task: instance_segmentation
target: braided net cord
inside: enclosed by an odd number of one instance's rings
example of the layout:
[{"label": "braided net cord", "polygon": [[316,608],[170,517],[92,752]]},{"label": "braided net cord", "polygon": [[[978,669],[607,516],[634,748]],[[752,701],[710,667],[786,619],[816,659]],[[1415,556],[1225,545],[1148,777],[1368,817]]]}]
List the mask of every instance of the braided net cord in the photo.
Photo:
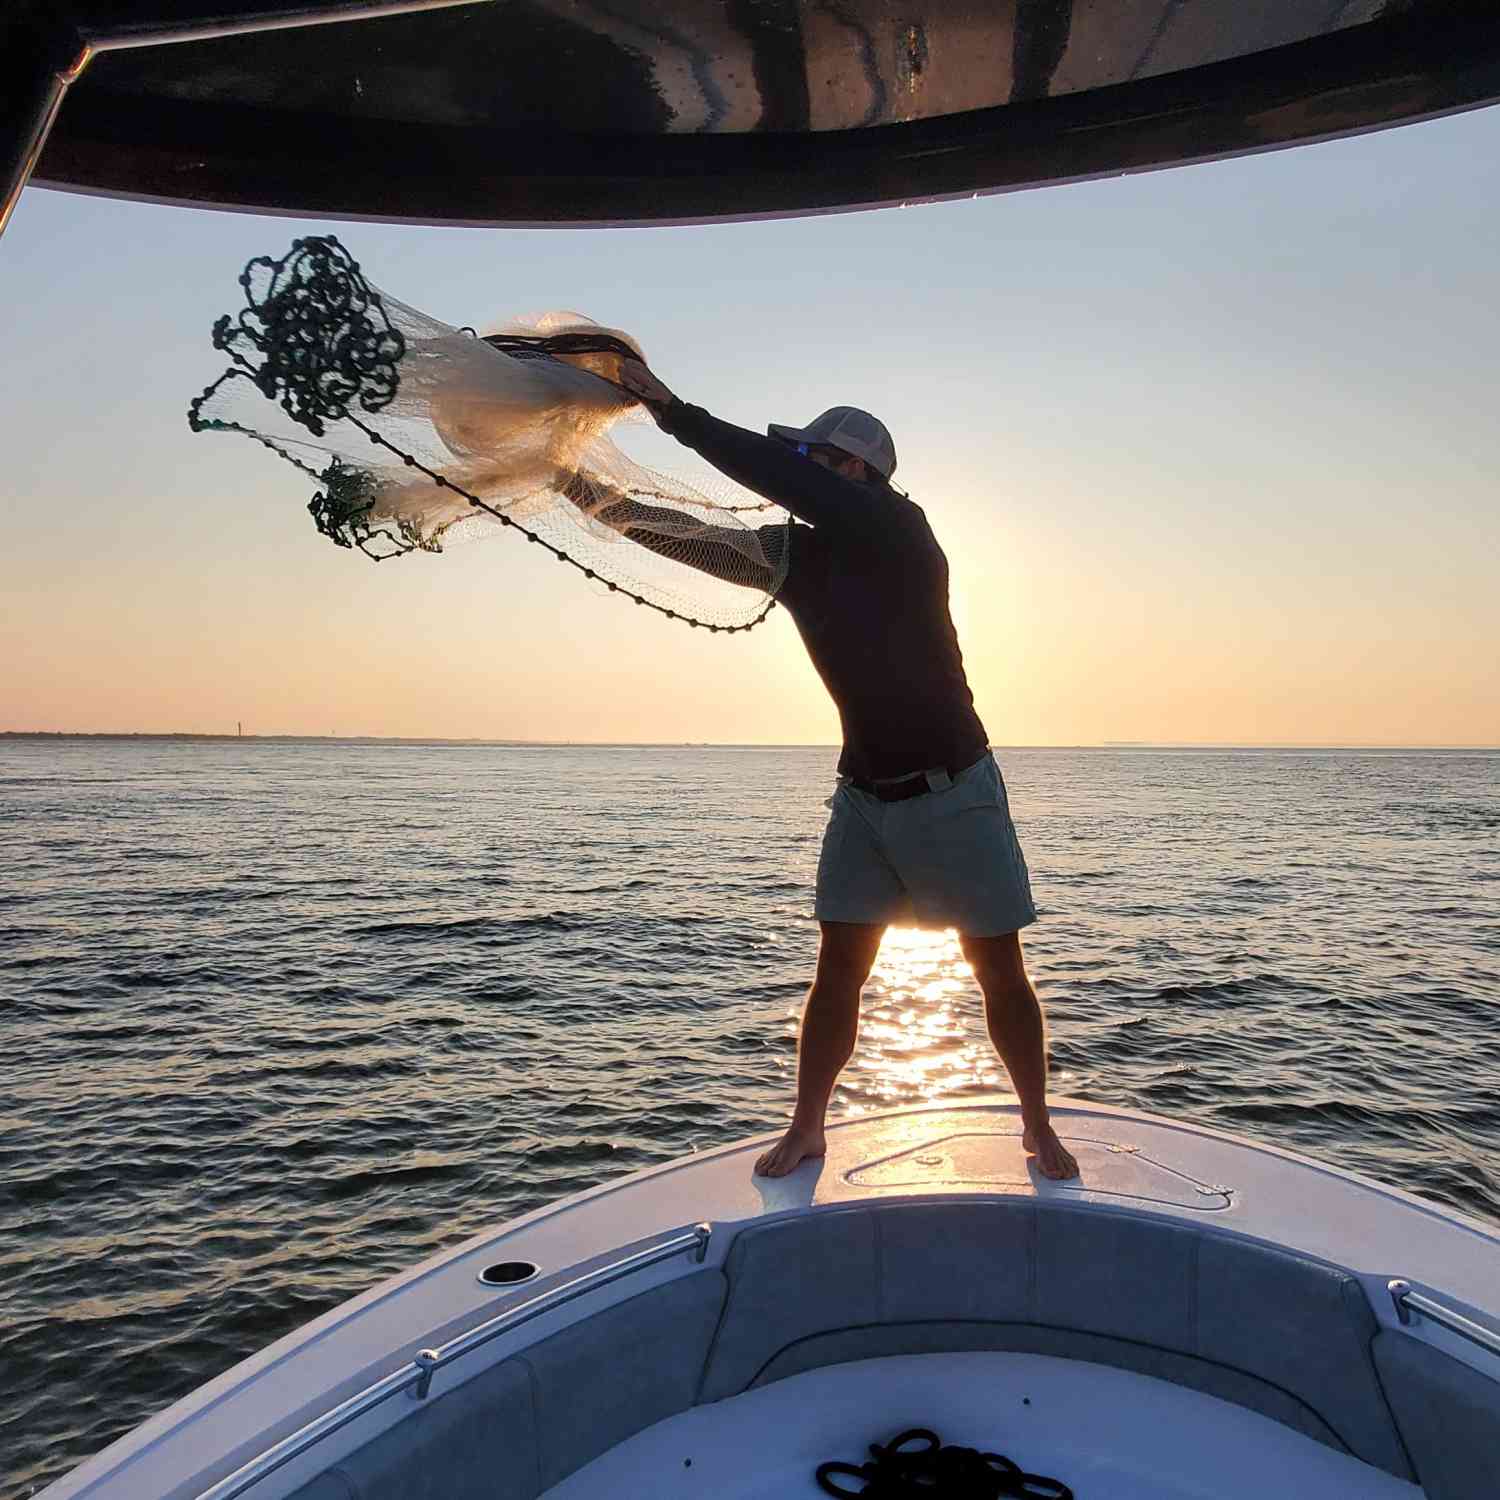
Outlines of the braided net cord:
[{"label": "braided net cord", "polygon": [[747,630],[764,619],[786,574],[789,519],[784,512],[717,475],[668,475],[633,461],[610,436],[621,420],[640,419],[641,407],[617,383],[623,362],[644,357],[632,337],[565,312],[510,324],[482,336],[443,323],[374,289],[335,238],[299,239],[283,259],[256,258],[240,276],[247,306],[214,324],[214,345],[232,356],[229,368],[190,405],[193,430],[229,430],[254,438],[319,482],[308,508],[320,533],[377,561],[418,551],[438,552],[460,538],[513,529],[591,581],[675,619],[714,630]]}]

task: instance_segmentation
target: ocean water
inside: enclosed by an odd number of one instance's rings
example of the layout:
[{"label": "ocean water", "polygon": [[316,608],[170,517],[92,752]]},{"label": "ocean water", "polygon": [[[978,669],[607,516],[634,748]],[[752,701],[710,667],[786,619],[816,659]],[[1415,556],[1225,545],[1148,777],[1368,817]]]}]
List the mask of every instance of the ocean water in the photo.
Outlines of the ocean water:
[{"label": "ocean water", "polygon": [[[835,753],[820,749],[558,748],[325,741],[141,741],[0,739],[0,1370],[0,1500],[17,1500],[243,1356],[383,1277],[494,1222],[617,1175],[779,1125],[790,1110],[797,1016],[816,948],[809,900]],[[1500,1223],[1500,753],[1003,750],[999,753],[1043,917],[1027,934],[1028,960],[1050,1018],[1055,1092],[1182,1117],[1303,1151]],[[867,994],[861,1044],[836,1096],[835,1114],[974,1095],[1005,1088],[952,934],[890,933]]]}]

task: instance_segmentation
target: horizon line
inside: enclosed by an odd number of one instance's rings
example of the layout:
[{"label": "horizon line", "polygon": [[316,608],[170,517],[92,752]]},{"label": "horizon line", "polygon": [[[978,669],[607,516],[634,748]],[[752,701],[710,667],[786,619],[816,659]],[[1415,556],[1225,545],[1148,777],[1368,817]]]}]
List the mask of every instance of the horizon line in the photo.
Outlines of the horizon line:
[{"label": "horizon line", "polygon": [[[293,742],[322,743],[326,742],[493,746],[519,748],[744,749],[751,750],[840,750],[836,742],[663,741],[526,739],[474,736],[278,733],[274,734],[188,731],[0,730],[0,739],[70,739]],[[1090,742],[1013,743],[993,742],[989,748],[1007,750],[1122,750],[1126,749],[1365,750],[1452,751],[1500,752],[1500,744],[1475,742],[1420,743],[1388,741],[1260,741],[1106,740]]]}]

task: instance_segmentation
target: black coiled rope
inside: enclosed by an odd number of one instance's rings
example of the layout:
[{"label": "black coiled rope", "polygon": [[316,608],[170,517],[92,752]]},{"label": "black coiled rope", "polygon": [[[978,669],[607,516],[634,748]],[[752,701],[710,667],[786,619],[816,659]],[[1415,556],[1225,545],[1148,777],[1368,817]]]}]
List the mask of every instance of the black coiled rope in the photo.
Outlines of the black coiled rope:
[{"label": "black coiled rope", "polygon": [[823,1492],[836,1497],[861,1497],[865,1500],[1007,1500],[1007,1496],[1028,1500],[1074,1500],[1072,1489],[1060,1480],[1026,1471],[1005,1456],[958,1445],[944,1446],[936,1433],[926,1429],[909,1429],[884,1444],[870,1443],[871,1461],[858,1465],[835,1459],[818,1465],[816,1479]]}]

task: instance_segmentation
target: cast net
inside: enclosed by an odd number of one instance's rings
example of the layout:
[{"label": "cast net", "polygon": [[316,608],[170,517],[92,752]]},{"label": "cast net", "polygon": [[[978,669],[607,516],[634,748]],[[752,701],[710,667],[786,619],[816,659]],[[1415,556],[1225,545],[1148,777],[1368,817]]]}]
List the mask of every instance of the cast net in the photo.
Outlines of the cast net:
[{"label": "cast net", "polygon": [[481,333],[445,324],[373,288],[336,238],[298,239],[283,259],[256,258],[240,276],[247,306],[215,323],[213,341],[233,362],[189,407],[192,429],[236,431],[258,440],[320,484],[308,508],[320,533],[377,561],[418,552],[436,553],[460,538],[511,528],[598,586],[677,619],[716,630],[744,630],[764,619],[786,574],[789,518],[783,511],[717,474],[671,475],[634,461],[615,444],[611,430],[642,408],[616,381],[623,360],[644,358],[634,338],[572,313],[554,313]]}]

